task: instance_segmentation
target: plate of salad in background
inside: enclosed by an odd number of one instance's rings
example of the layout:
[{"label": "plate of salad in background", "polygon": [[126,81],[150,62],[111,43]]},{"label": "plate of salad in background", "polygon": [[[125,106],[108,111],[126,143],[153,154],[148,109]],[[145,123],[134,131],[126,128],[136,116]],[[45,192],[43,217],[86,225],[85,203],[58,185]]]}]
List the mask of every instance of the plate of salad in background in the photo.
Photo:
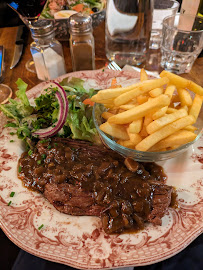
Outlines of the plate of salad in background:
[{"label": "plate of salad in background", "polygon": [[69,30],[68,32],[69,26],[68,21],[69,17],[75,13],[80,12],[90,15],[92,18],[92,23],[93,27],[95,27],[99,25],[105,18],[106,4],[106,0],[48,0],[41,14],[39,19],[47,19],[52,20],[54,21],[55,35],[57,39],[61,41],[65,41],[69,39]]},{"label": "plate of salad in background", "polygon": [[99,12],[100,12],[105,9],[106,5],[106,0],[48,0],[41,14],[41,18],[53,19],[54,18],[54,14],[62,10],[72,10],[77,12],[81,12],[87,14],[93,14]]}]

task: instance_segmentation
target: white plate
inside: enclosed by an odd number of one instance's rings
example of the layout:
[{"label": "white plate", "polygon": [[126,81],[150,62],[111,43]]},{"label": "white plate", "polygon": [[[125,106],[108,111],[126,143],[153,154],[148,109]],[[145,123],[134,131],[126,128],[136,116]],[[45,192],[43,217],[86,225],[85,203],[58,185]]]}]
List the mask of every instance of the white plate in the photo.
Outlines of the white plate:
[{"label": "white plate", "polygon": [[[154,226],[150,224],[146,224],[145,230],[135,234],[107,235],[102,230],[100,219],[96,217],[79,217],[66,215],[59,212],[43,198],[41,194],[29,190],[23,187],[21,182],[17,177],[17,165],[18,159],[23,150],[23,146],[16,137],[11,136],[9,133],[12,129],[2,129],[6,119],[0,114],[1,119],[0,128],[0,223],[1,227],[8,237],[17,245],[21,248],[30,253],[48,260],[68,265],[80,269],[101,269],[117,267],[146,265],[158,262],[174,255],[179,252],[192,242],[203,230],[203,142],[203,138],[200,138],[198,142],[188,149],[186,153],[161,164],[164,168],[168,176],[167,184],[177,187],[178,197],[179,209],[170,209],[162,220],[163,222],[162,226]],[[119,82],[125,81],[130,79],[135,80],[139,77],[139,73],[123,71],[91,71],[71,73],[58,79],[59,81],[66,76],[72,77],[73,76],[81,78],[86,81],[85,85],[90,88],[93,87],[100,89],[105,88],[110,85],[112,78],[117,77]],[[28,93],[29,98],[37,97],[45,84],[44,82],[32,88]],[[10,197],[10,192],[15,192],[14,198]],[[44,223],[44,227],[40,230],[37,228]],[[13,202],[8,206],[9,201]],[[16,142],[9,142],[13,140]]]}]

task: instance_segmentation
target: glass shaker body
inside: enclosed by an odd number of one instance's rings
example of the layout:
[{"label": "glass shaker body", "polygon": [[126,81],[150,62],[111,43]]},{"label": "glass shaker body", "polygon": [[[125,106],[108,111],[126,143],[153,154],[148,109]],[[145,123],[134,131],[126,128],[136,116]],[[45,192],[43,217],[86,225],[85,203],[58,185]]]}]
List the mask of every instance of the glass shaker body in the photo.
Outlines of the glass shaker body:
[{"label": "glass shaker body", "polygon": [[49,80],[54,79],[66,73],[65,63],[64,58],[62,46],[55,38],[54,32],[50,30],[50,34],[49,32],[45,34],[44,33],[40,35],[40,33],[34,34],[32,32],[32,36],[34,40],[31,44],[30,47],[31,53],[35,64],[35,68],[37,73],[38,78],[41,80]]},{"label": "glass shaker body", "polygon": [[107,58],[111,61],[115,61],[119,65],[122,67],[126,64],[135,65],[139,65],[145,61],[148,50],[152,24],[153,0],[108,0],[107,4],[105,37],[106,53]]},{"label": "glass shaker body", "polygon": [[95,69],[95,48],[94,39],[92,31],[92,17],[81,13],[77,13],[77,14],[72,15],[69,20],[70,41],[70,47],[72,62],[73,71],[86,70],[91,70]]},{"label": "glass shaker body", "polygon": [[70,47],[71,53],[72,65],[73,71],[86,70],[94,70],[95,68],[95,49],[94,38],[92,33],[91,31],[89,32],[83,33],[77,34],[79,33],[71,33],[70,36]]}]

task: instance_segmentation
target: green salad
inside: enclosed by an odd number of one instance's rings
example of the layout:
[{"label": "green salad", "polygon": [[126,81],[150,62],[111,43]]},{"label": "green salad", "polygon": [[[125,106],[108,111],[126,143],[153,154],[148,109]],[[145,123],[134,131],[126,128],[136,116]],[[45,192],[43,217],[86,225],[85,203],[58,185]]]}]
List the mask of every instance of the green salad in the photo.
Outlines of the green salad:
[{"label": "green salad", "polygon": [[8,104],[0,105],[0,109],[10,120],[6,125],[6,127],[11,127],[15,128],[18,138],[26,142],[27,148],[32,148],[39,139],[47,137],[56,136],[67,138],[86,140],[93,142],[98,142],[98,135],[93,122],[92,113],[93,108],[90,99],[95,93],[94,89],[85,90],[84,85],[84,81],[78,78],[73,77],[72,79],[66,78],[58,84],[59,83],[51,83],[42,91],[41,95],[34,99],[33,106],[27,97],[26,92],[28,85],[20,79],[17,80],[18,91],[16,93],[17,99],[10,99]]},{"label": "green salad", "polygon": [[54,13],[58,12],[62,10],[71,10],[88,14],[93,14],[102,10],[106,7],[106,0],[48,0],[40,16],[41,18],[45,18],[50,19],[54,18]]}]

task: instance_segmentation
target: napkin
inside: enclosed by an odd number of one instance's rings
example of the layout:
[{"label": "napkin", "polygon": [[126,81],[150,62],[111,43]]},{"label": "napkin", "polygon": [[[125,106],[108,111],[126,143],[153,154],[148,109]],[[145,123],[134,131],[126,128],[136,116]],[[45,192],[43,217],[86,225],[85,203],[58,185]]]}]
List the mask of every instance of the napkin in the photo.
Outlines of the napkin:
[{"label": "napkin", "polygon": [[138,16],[132,16],[125,14],[120,13],[116,8],[113,0],[109,0],[109,5],[107,10],[107,14],[106,19],[107,17],[107,22],[108,30],[111,36],[115,36],[114,35],[119,33],[128,32],[135,27],[138,18],[136,17]]}]

